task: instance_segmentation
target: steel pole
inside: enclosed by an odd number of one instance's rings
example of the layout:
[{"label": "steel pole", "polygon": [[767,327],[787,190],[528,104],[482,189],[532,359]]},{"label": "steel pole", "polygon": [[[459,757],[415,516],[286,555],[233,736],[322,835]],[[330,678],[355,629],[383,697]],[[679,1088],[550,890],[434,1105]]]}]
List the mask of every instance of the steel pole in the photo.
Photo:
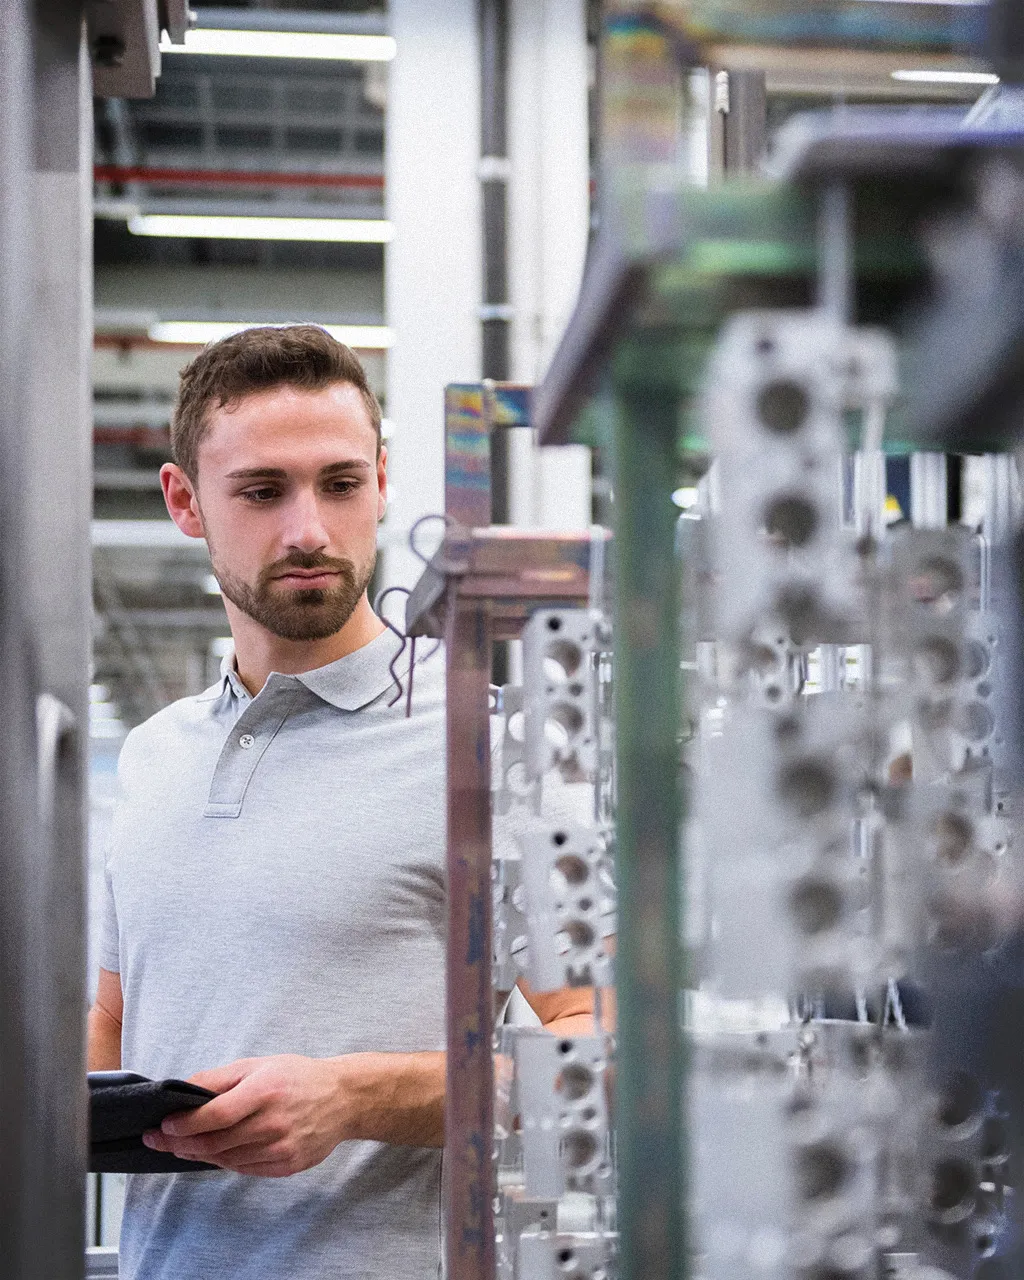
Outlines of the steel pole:
[{"label": "steel pole", "polygon": [[4,725],[4,749],[0,753],[0,1082],[0,1254],[4,1275],[12,1280],[32,1280],[39,1275],[38,1221],[34,1208],[45,1191],[33,1152],[35,1140],[30,1116],[34,1052],[39,1048],[29,960],[33,943],[29,905],[33,871],[39,860],[35,814],[34,672],[24,611],[24,446],[29,364],[29,286],[32,273],[31,217],[28,199],[32,166],[32,37],[30,8],[26,0],[5,0],[0,6],[0,319],[0,702]]},{"label": "steel pole", "polygon": [[682,816],[679,747],[682,702],[679,638],[679,568],[674,555],[676,513],[670,498],[676,481],[677,390],[633,382],[618,388],[614,459],[615,511],[615,667],[618,930],[616,969],[618,1009],[616,1106],[622,1280],[678,1280],[685,1274],[686,1246],[684,1204],[686,1194],[683,1123],[684,1055],[681,1021],[679,828]]},{"label": "steel pole", "polygon": [[457,578],[450,582],[446,632],[447,692],[447,854],[448,876],[447,997],[447,1064],[445,1142],[448,1187],[447,1230],[447,1280],[492,1280],[495,1268],[494,1183],[492,929],[489,691],[491,656],[491,638],[486,601],[459,599]]}]

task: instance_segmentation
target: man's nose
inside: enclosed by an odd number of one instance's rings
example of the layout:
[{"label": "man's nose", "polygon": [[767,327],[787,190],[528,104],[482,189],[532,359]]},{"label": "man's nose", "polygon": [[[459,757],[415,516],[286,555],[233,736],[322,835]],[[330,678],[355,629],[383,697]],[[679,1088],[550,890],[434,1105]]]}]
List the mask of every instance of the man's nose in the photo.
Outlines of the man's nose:
[{"label": "man's nose", "polygon": [[288,508],[288,521],[284,534],[287,545],[304,551],[313,551],[320,550],[328,544],[330,539],[322,518],[318,496],[313,490],[302,489],[296,492]]}]

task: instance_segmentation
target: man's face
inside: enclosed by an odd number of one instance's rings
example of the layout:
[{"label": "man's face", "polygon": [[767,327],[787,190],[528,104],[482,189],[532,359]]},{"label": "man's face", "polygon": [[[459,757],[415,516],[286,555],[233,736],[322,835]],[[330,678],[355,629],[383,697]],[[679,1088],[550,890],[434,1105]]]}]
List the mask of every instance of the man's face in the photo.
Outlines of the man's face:
[{"label": "man's face", "polygon": [[210,410],[209,429],[200,446],[195,498],[217,579],[226,598],[274,635],[296,641],[323,639],[337,633],[349,619],[371,579],[376,557],[376,530],[386,502],[385,450],[378,459],[376,434],[361,396],[353,385],[341,383],[313,393],[285,386],[250,395],[231,405]]}]

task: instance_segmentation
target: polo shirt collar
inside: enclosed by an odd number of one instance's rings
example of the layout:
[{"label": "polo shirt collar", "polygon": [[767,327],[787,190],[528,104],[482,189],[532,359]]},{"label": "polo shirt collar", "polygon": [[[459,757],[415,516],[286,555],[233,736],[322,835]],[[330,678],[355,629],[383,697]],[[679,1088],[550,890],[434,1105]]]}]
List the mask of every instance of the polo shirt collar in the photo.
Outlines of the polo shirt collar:
[{"label": "polo shirt collar", "polygon": [[[400,651],[401,643],[391,631],[386,630],[366,645],[328,665],[292,676],[324,701],[341,710],[356,711],[374,701],[391,688],[398,692],[390,666]],[[238,677],[233,650],[223,658],[218,693],[222,693],[229,685],[235,695],[244,701],[251,699]],[[395,666],[396,672],[404,679],[408,666],[408,659],[404,656]]]}]

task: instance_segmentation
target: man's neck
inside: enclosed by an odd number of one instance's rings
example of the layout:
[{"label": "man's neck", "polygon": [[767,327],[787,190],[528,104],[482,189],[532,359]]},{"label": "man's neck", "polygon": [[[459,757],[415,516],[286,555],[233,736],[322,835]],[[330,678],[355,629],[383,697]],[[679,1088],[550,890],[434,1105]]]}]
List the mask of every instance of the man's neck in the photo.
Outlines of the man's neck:
[{"label": "man's neck", "polygon": [[324,666],[358,650],[376,639],[386,628],[373,611],[365,592],[348,621],[337,633],[323,639],[306,641],[292,641],[276,636],[225,599],[234,644],[237,673],[243,685],[254,696],[262,689],[271,672],[298,674]]}]

